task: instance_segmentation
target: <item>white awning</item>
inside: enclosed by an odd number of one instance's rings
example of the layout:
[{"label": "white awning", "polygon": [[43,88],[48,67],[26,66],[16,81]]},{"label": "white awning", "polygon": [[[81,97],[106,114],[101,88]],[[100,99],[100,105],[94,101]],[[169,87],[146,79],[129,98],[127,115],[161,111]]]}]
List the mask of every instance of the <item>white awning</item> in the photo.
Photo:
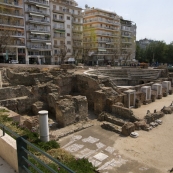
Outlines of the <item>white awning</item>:
[{"label": "white awning", "polygon": [[50,8],[48,7],[42,6],[40,5],[36,5],[37,7],[46,8]]},{"label": "white awning", "polygon": [[40,17],[44,17],[44,15],[34,14],[35,13],[30,13],[30,15],[39,16]]},{"label": "white awning", "polygon": [[44,33],[34,32],[30,32],[33,34],[40,34],[44,35],[47,34],[51,34],[49,33]]},{"label": "white awning", "polygon": [[46,45],[51,45],[51,43],[46,43]]},{"label": "white awning", "polygon": [[98,49],[98,51],[104,51],[105,53],[106,49]]}]

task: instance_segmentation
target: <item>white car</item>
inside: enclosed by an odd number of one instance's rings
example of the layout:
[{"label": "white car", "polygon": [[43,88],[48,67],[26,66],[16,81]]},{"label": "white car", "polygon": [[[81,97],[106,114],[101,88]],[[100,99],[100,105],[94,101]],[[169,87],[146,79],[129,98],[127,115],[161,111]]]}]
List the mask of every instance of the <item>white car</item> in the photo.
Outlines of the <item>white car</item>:
[{"label": "white car", "polygon": [[10,63],[13,64],[18,64],[19,63],[18,60],[11,60]]}]

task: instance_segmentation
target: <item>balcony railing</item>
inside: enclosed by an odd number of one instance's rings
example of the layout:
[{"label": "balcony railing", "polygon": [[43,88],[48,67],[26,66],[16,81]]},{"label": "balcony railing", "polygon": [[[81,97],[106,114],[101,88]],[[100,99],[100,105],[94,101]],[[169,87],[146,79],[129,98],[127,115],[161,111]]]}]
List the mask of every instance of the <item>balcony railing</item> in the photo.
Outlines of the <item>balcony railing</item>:
[{"label": "balcony railing", "polygon": [[54,48],[58,48],[63,47],[65,46],[64,42],[63,44],[54,44]]},{"label": "balcony railing", "polygon": [[30,27],[26,30],[32,31],[36,31],[45,32],[51,32],[49,30],[42,28],[38,28]]},{"label": "balcony railing", "polygon": [[42,37],[36,36],[38,37],[32,36],[30,36],[29,39],[42,40],[50,41],[50,38],[46,37]]},{"label": "balcony railing", "polygon": [[76,24],[82,24],[80,25],[84,24],[80,21],[77,21],[73,20],[72,22]]},{"label": "balcony railing", "polygon": [[59,26],[54,26],[54,30],[55,29],[65,30],[65,27]]},{"label": "balcony railing", "polygon": [[55,21],[59,21],[63,22],[66,21],[62,18],[57,18],[53,17],[54,22]]},{"label": "balcony railing", "polygon": [[101,32],[97,32],[92,34],[90,33],[84,33],[83,37],[84,36],[88,36],[97,35],[107,36],[114,37],[118,37],[120,35],[116,34],[110,34]]},{"label": "balcony railing", "polygon": [[54,38],[60,38],[65,39],[65,35],[55,34],[54,33]]},{"label": "balcony railing", "polygon": [[7,25],[14,27],[14,26],[17,27],[24,27],[24,24],[22,24],[15,22],[1,21],[0,20],[0,24]]},{"label": "balcony railing", "polygon": [[28,18],[28,21],[31,21],[45,23],[50,23],[50,21],[43,19],[39,19],[31,18],[32,17]]},{"label": "balcony railing", "polygon": [[96,22],[100,22],[107,23],[113,25],[120,25],[120,23],[118,22],[108,20],[102,19],[103,20],[99,19],[92,19],[88,20],[85,20],[84,23]]},{"label": "balcony railing", "polygon": [[87,15],[87,13],[83,16],[91,16],[100,15],[104,16],[115,19],[117,19],[119,18],[114,15],[103,13],[96,12],[94,13],[88,13]]},{"label": "balcony railing", "polygon": [[123,34],[120,36],[127,37],[131,37],[131,34]]},{"label": "balcony railing", "polygon": [[0,5],[1,3],[7,5],[14,6],[18,7],[23,8],[23,5],[18,3],[19,2],[15,2],[11,0],[0,0]]},{"label": "balcony railing", "polygon": [[44,5],[49,6],[49,2],[48,4],[49,1],[37,0],[26,0],[26,2],[31,2]]},{"label": "balcony railing", "polygon": [[73,32],[82,32],[82,30],[76,29],[72,29]]},{"label": "balcony railing", "polygon": [[21,13],[13,12],[12,11],[10,12],[5,11],[0,11],[0,14],[10,15],[15,16],[23,17],[25,16]]},{"label": "balcony railing", "polygon": [[47,46],[35,45],[28,45],[27,48],[34,49],[51,49],[51,46]]},{"label": "balcony railing", "polygon": [[88,30],[96,28],[99,28],[109,30],[114,30],[119,31],[119,28],[111,27],[106,27],[98,25],[94,25],[96,26],[87,27],[83,27],[84,30]]},{"label": "balcony railing", "polygon": [[50,15],[46,10],[42,10],[32,9],[29,8],[25,11],[31,12],[38,13],[46,15]]}]

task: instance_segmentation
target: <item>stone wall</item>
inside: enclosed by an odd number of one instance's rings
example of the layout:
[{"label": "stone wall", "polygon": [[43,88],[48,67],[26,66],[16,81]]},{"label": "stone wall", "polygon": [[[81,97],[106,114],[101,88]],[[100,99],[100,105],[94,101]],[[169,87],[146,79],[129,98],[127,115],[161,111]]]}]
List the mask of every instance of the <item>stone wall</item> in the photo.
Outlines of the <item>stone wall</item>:
[{"label": "stone wall", "polygon": [[89,109],[95,110],[94,109],[94,103],[95,91],[100,90],[101,88],[99,84],[99,81],[90,77],[86,75],[76,75],[75,87],[75,91],[81,95],[85,96],[87,97]]},{"label": "stone wall", "polygon": [[30,89],[24,86],[17,86],[15,87],[10,87],[0,88],[0,100],[3,100],[15,98],[26,96],[30,96],[32,94],[30,90],[28,90]]},{"label": "stone wall", "polygon": [[112,108],[112,113],[116,115],[114,116],[117,116],[123,119],[127,119],[133,122],[135,121],[139,121],[139,119],[138,118],[134,116],[133,111],[127,108],[115,105],[113,105]]},{"label": "stone wall", "polygon": [[60,89],[59,90],[60,95],[67,95],[71,93],[73,89],[73,83],[74,77],[70,76],[66,76],[62,77],[56,77],[54,80],[54,84],[59,86]]}]

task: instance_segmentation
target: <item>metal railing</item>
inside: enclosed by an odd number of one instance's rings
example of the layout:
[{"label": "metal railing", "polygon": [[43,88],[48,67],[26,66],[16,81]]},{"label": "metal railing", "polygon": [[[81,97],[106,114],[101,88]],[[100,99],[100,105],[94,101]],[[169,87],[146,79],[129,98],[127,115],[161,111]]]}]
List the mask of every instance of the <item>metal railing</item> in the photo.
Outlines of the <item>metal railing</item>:
[{"label": "metal railing", "polygon": [[4,134],[0,137],[5,136],[5,133],[7,133],[14,137],[16,141],[17,149],[18,167],[19,173],[32,173],[30,169],[32,167],[34,170],[35,171],[39,173],[44,173],[36,164],[32,162],[28,159],[29,157],[33,159],[34,159],[34,161],[44,167],[44,170],[48,171],[51,173],[57,173],[59,172],[48,165],[42,160],[35,155],[30,151],[26,148],[29,147],[34,150],[40,154],[41,154],[52,162],[60,167],[69,173],[76,173],[56,159],[51,156],[47,153],[43,151],[39,148],[34,145],[25,139],[26,137],[27,136],[23,136],[23,137],[17,134],[3,124],[0,124],[0,128],[2,129],[3,133]]}]

